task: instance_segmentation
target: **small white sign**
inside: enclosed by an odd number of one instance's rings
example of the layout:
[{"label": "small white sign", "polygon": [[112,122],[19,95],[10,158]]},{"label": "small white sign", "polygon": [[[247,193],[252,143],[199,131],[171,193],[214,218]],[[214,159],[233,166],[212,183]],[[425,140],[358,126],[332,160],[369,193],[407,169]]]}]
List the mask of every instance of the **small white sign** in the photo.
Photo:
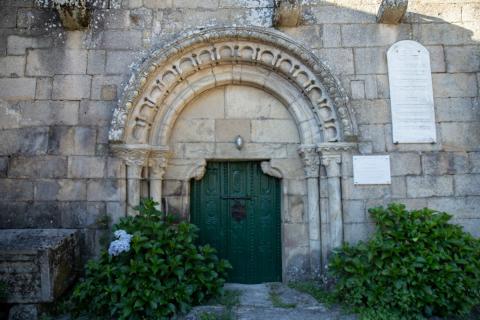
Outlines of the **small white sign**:
[{"label": "small white sign", "polygon": [[407,40],[403,40],[392,45],[387,54],[388,70],[390,89],[393,143],[436,143],[436,134],[432,80],[430,62],[430,56],[428,50],[418,42]]},{"label": "small white sign", "polygon": [[353,156],[353,162],[354,184],[357,185],[382,184],[391,184],[390,160],[390,156],[386,155],[379,156]]}]

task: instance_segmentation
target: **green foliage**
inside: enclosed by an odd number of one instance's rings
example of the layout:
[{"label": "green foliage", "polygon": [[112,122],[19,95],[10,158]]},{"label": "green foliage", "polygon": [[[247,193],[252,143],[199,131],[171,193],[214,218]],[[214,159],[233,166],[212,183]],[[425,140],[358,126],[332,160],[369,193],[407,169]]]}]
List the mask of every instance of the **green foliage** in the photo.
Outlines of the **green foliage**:
[{"label": "green foliage", "polygon": [[359,308],[365,319],[421,319],[425,317],[438,316],[466,315],[480,300],[480,241],[462,230],[460,226],[449,224],[450,214],[425,209],[408,212],[402,204],[390,204],[387,209],[381,207],[368,210],[377,222],[377,230],[372,239],[367,242],[361,242],[355,246],[346,245],[334,254],[330,261],[329,268],[338,281],[334,292],[338,298],[349,305]]},{"label": "green foliage", "polygon": [[194,242],[196,238],[197,228],[192,224],[185,222],[176,222],[173,216],[161,214],[155,207],[156,203],[147,198],[137,208],[139,215],[122,219],[114,228],[123,230],[132,235],[130,250],[111,257],[104,249],[98,261],[89,261],[86,268],[86,275],[84,281],[77,285],[72,295],[73,311],[77,315],[86,310],[92,316],[97,316],[103,319],[109,318],[122,319],[166,319],[189,310],[191,306],[199,304],[216,295],[221,293],[230,264],[226,261],[218,259],[213,248],[209,246],[196,246]]},{"label": "green foliage", "polygon": [[7,298],[7,284],[5,282],[1,281],[0,282],[0,300],[3,299]]}]

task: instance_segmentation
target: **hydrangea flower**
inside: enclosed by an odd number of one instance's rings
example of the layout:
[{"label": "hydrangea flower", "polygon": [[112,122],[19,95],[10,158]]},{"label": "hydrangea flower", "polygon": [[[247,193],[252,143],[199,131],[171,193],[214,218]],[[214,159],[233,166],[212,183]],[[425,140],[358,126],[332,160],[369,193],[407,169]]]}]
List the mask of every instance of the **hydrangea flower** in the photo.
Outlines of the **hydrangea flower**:
[{"label": "hydrangea flower", "polygon": [[129,234],[124,230],[118,230],[114,232],[114,235],[117,240],[112,241],[109,247],[108,252],[110,256],[116,256],[123,252],[128,252],[130,249],[130,242],[132,237],[133,236]]}]

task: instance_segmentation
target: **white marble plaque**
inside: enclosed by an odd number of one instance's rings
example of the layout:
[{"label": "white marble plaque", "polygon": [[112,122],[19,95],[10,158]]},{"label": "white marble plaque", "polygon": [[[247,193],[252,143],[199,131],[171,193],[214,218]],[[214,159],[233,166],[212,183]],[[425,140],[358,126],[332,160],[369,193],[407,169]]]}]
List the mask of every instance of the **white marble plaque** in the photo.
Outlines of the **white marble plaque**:
[{"label": "white marble plaque", "polygon": [[390,160],[390,156],[386,155],[382,155],[380,156],[353,156],[353,163],[354,183],[355,185],[378,184],[391,184]]},{"label": "white marble plaque", "polygon": [[391,103],[392,125],[393,143],[432,143],[436,142],[436,134],[432,80],[430,62],[430,56],[428,50],[419,43],[411,40],[406,40],[395,43],[388,51],[387,56]]}]

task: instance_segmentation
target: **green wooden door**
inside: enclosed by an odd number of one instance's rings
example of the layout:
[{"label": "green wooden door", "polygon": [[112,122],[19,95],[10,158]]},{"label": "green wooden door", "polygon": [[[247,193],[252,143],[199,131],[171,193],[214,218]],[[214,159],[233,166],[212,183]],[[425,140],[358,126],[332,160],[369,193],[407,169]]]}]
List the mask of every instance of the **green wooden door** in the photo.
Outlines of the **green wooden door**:
[{"label": "green wooden door", "polygon": [[191,221],[199,227],[199,244],[209,244],[216,248],[220,257],[226,259],[232,264],[233,268],[229,274],[228,282],[243,283],[255,283],[281,281],[280,196],[280,183],[278,179],[263,174],[259,162],[208,162],[205,177],[199,181],[192,181],[191,197]]}]

